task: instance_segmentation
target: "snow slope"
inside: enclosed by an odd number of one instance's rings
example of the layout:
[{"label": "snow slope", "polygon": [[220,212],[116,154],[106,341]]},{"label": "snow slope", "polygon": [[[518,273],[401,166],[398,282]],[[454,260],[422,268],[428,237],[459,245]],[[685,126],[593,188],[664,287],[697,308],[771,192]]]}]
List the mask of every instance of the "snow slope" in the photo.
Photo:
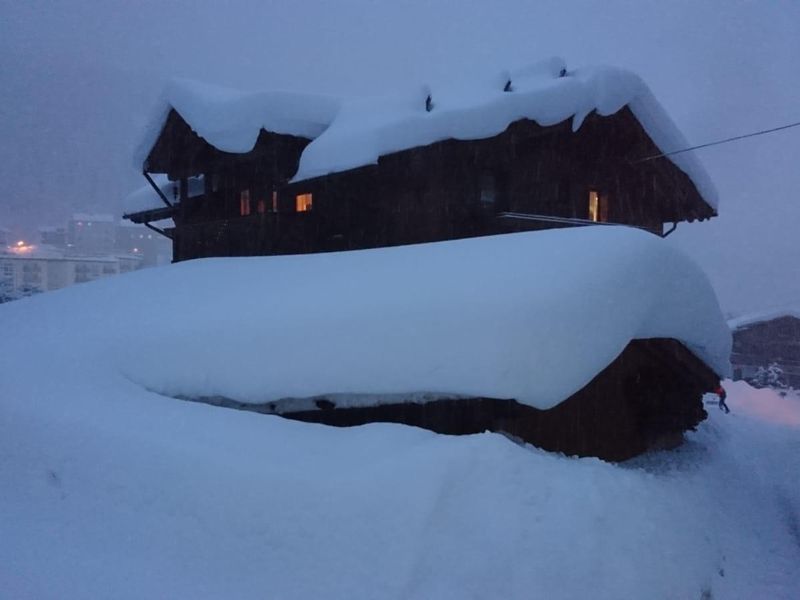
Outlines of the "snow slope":
[{"label": "snow slope", "polygon": [[[800,399],[790,396],[766,419],[754,406],[777,406],[775,394],[729,383],[731,416],[715,410],[680,452],[652,456],[624,466],[564,457],[516,445],[500,435],[443,436],[405,426],[380,424],[344,430],[176,400],[146,390],[142,381],[179,387],[192,381],[225,393],[242,377],[267,385],[284,369],[292,389],[311,391],[327,381],[344,354],[357,357],[374,382],[398,370],[425,377],[387,336],[423,318],[413,335],[427,343],[406,347],[434,372],[447,374],[447,362],[457,356],[488,376],[497,338],[527,353],[572,338],[560,318],[595,310],[571,355],[600,351],[593,334],[611,335],[621,345],[633,333],[678,333],[690,340],[713,342],[724,323],[702,277],[660,239],[632,230],[594,228],[320,256],[197,261],[136,272],[0,306],[0,596],[16,599],[82,598],[328,598],[332,599],[451,598],[703,598],[796,598],[800,593],[800,501],[796,482]],[[453,348],[481,339],[489,345],[477,359],[439,344],[438,335],[454,335]],[[493,392],[537,366],[533,361],[494,373]],[[371,353],[354,353],[372,331]],[[621,297],[637,299],[621,307]]]},{"label": "snow slope", "polygon": [[[592,111],[608,116],[628,105],[656,145],[664,152],[685,148],[690,145],[641,79],[630,71],[609,67],[589,67],[567,72],[563,59],[552,58],[511,73],[503,72],[489,81],[476,81],[473,86],[421,87],[404,95],[368,98],[335,98],[330,96],[276,92],[246,93],[183,80],[174,81],[167,86],[135,153],[136,168],[141,169],[171,110],[175,109],[196,133],[214,147],[225,152],[246,153],[253,149],[261,130],[306,137],[314,140],[304,149],[294,182],[376,163],[380,156],[448,139],[484,139],[500,134],[514,121],[528,118],[546,127],[572,118],[574,131]],[[690,177],[707,203],[716,209],[719,200],[713,184],[694,153],[682,153],[668,158]],[[426,111],[426,99],[430,96],[433,109]],[[503,91],[510,80],[511,91]]]},{"label": "snow slope", "polygon": [[[35,346],[13,349],[37,361],[48,355],[59,379],[74,377],[72,363],[82,365],[77,377],[114,382],[123,378],[147,389],[170,395],[200,396],[219,395],[248,403],[329,394],[410,394],[415,392],[509,398],[540,408],[551,408],[580,389],[615,359],[633,338],[668,337],[680,340],[722,376],[728,374],[731,337],[706,277],[688,258],[657,237],[631,228],[596,227],[499,236],[374,250],[315,255],[196,260],[147,271],[2,307],[7,339],[38,341]],[[10,373],[0,386],[9,385],[8,377],[28,377],[29,373]],[[75,340],[65,357],[62,340]]]},{"label": "snow slope", "polygon": [[[451,437],[387,423],[341,430],[159,397],[131,385],[64,385],[61,393],[33,379],[24,397],[3,395],[0,420],[0,591],[13,599],[176,598],[387,599],[396,598],[699,599],[800,598],[800,499],[796,477],[800,430],[797,425],[764,423],[744,409],[752,392],[742,384],[731,384],[731,416],[714,411],[681,451],[646,457],[637,464],[616,466],[593,459],[573,459],[519,446],[496,434]],[[769,404],[777,396],[761,391],[757,402]],[[800,398],[793,397],[794,415],[800,417]]]}]

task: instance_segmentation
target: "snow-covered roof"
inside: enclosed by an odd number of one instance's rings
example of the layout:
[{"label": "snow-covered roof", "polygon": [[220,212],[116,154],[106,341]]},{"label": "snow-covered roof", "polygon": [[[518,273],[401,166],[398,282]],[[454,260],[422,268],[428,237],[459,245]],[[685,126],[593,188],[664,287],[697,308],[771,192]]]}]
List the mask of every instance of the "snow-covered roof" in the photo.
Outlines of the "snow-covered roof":
[{"label": "snow-covered roof", "polygon": [[[244,93],[181,80],[172,82],[167,86],[136,153],[136,167],[141,168],[160,133],[171,109],[175,109],[196,133],[217,149],[227,152],[246,153],[253,149],[261,130],[306,137],[314,140],[304,149],[294,182],[376,163],[380,156],[448,139],[483,139],[499,134],[515,121],[530,118],[544,127],[572,119],[573,130],[577,130],[587,115],[594,111],[602,115],[611,115],[627,105],[659,148],[665,152],[685,148],[689,144],[640,78],[629,71],[610,67],[589,67],[567,72],[564,60],[554,58],[512,73],[499,73],[495,79],[481,86],[430,88],[424,85],[404,96],[353,99],[282,92]],[[718,205],[716,189],[697,158],[690,152],[668,157],[691,178],[704,200],[715,209]],[[434,107],[428,112],[425,106],[429,94]],[[512,92],[502,91],[510,79]]]},{"label": "snow-covered roof", "polygon": [[[247,403],[332,394],[406,394],[421,393],[510,398],[545,410],[565,400],[607,367],[634,338],[677,338],[720,375],[728,374],[731,336],[706,276],[690,259],[657,236],[629,228],[591,227],[568,230],[555,230],[360,251],[291,256],[203,259],[179,263],[48,297],[25,309],[59,316],[42,335],[53,340],[71,339],[69,364],[96,365],[124,381],[167,395],[223,396]],[[24,320],[36,323],[40,317],[30,313]]]},{"label": "snow-covered roof", "polygon": [[[138,212],[164,206],[163,202],[151,185],[148,183],[128,195],[123,201],[123,210],[125,214]],[[166,175],[162,174],[157,174],[152,177],[154,182],[169,200],[174,201],[177,183],[170,181]],[[188,178],[188,193],[190,198],[204,194],[204,177],[202,176]]]},{"label": "snow-covered roof", "polygon": [[756,324],[784,317],[792,317],[800,319],[800,305],[789,305],[787,306],[775,307],[742,315],[728,320],[729,327],[734,330],[750,326]]}]

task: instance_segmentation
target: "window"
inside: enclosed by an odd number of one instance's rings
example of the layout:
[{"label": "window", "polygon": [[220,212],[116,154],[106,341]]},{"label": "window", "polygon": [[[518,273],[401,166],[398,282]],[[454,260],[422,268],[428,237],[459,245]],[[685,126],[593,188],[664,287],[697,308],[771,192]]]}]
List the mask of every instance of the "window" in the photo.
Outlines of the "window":
[{"label": "window", "polygon": [[312,196],[311,192],[306,194],[301,194],[296,196],[296,212],[307,212],[312,210]]},{"label": "window", "polygon": [[245,189],[240,191],[240,215],[245,216],[250,215],[251,211],[250,204],[250,196],[249,189]]},{"label": "window", "polygon": [[266,212],[266,201],[262,198],[258,200],[257,205],[257,213],[262,214]]},{"label": "window", "polygon": [[273,213],[277,213],[278,211],[278,195],[277,191],[272,191],[271,202],[271,209]]},{"label": "window", "polygon": [[596,190],[589,190],[589,199],[588,212],[589,220],[596,222],[608,222],[608,197],[606,194],[602,194]]},{"label": "window", "polygon": [[594,190],[589,190],[589,220],[597,222],[599,219],[599,196],[598,192]]}]

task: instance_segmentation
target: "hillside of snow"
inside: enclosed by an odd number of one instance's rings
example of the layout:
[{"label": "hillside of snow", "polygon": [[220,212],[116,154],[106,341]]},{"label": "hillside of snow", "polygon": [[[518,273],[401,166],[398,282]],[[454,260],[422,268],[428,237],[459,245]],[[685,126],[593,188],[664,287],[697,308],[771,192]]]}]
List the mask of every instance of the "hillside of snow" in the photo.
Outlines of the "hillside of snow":
[{"label": "hillside of snow", "polygon": [[350,392],[444,391],[510,393],[532,402],[566,393],[636,337],[673,335],[721,371],[725,369],[730,336],[705,277],[688,259],[654,236],[631,230],[601,227],[316,256],[199,260],[106,279],[0,305],[0,596],[18,599],[81,598],[366,598],[796,598],[800,593],[800,498],[796,477],[800,447],[800,399],[729,383],[730,416],[709,405],[710,417],[679,451],[650,455],[620,465],[550,454],[492,434],[452,437],[400,425],[380,424],[340,429],[177,400],[158,393],[192,390],[244,398],[314,393],[350,381]]},{"label": "hillside of snow", "polygon": [[0,585],[4,597],[19,599],[265,598],[516,598],[791,599],[800,597],[800,499],[797,483],[800,449],[800,398],[728,383],[730,416],[709,405],[710,417],[680,450],[642,457],[632,464],[614,465],[594,459],[574,459],[520,446],[495,433],[453,438],[399,425],[380,424],[340,429],[157,397],[131,385],[54,398],[35,394],[48,369],[44,361],[25,401],[3,395],[0,422]]}]

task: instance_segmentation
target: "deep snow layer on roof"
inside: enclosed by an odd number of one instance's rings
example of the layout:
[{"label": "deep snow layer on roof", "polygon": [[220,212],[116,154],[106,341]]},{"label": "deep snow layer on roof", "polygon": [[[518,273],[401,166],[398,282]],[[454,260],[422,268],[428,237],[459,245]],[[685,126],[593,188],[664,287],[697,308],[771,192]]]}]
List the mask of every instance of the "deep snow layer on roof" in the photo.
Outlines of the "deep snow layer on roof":
[{"label": "deep snow layer on roof", "polygon": [[729,327],[733,330],[784,317],[794,317],[800,320],[800,306],[796,305],[771,308],[747,314],[728,320]]},{"label": "deep snow layer on roof", "polygon": [[47,363],[49,376],[68,378],[76,364],[102,381],[121,379],[163,394],[195,396],[219,395],[250,402],[335,393],[362,394],[432,393],[509,398],[540,408],[552,407],[583,387],[618,356],[633,338],[677,338],[721,375],[728,374],[731,336],[706,277],[690,259],[653,235],[623,227],[592,227],[582,229],[518,234],[373,250],[298,256],[211,259],[190,261],[82,285],[0,307],[9,337],[29,341],[21,351],[31,351],[31,364]]},{"label": "deep snow layer on roof", "polygon": [[[164,206],[163,200],[158,195],[151,185],[148,183],[128,195],[123,201],[123,210],[125,214],[128,214]],[[158,186],[161,191],[171,202],[176,199],[177,182],[171,182],[165,174],[158,174],[153,176],[154,183]],[[204,194],[204,183],[203,176],[188,178],[188,190],[189,198]]]},{"label": "deep snow layer on roof", "polygon": [[[246,153],[253,149],[261,129],[313,139],[302,154],[298,171],[292,180],[299,181],[376,163],[380,156],[448,139],[483,139],[499,134],[515,121],[530,118],[545,127],[572,118],[575,131],[591,111],[609,116],[627,105],[659,148],[665,152],[686,148],[689,144],[640,78],[631,72],[611,67],[584,68],[560,76],[566,67],[563,60],[554,58],[512,73],[502,73],[483,86],[433,89],[424,86],[405,96],[351,99],[280,92],[243,93],[186,81],[174,81],[167,86],[136,153],[136,167],[141,168],[158,136],[171,109],[175,109],[196,133],[219,150],[235,153]],[[691,152],[668,157],[691,178],[704,200],[716,210],[718,204],[716,190],[698,159]],[[424,108],[429,94],[434,108],[429,112]],[[509,79],[513,91],[502,91]]]}]

